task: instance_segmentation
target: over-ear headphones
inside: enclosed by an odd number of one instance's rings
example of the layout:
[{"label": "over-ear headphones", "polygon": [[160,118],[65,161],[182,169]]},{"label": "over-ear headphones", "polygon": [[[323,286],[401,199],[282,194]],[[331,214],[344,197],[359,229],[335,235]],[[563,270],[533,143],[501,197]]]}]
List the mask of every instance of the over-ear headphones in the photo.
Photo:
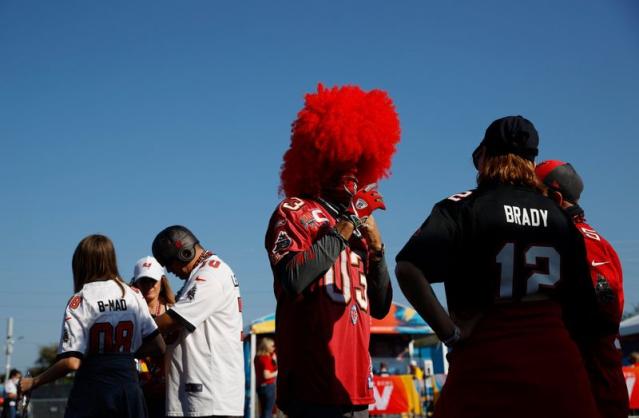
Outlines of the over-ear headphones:
[{"label": "over-ear headphones", "polygon": [[200,242],[190,230],[183,226],[179,225],[175,225],[166,228],[157,235],[152,244],[152,251],[154,256],[161,265],[165,266],[176,260],[182,263],[189,263],[195,256],[195,246]]}]

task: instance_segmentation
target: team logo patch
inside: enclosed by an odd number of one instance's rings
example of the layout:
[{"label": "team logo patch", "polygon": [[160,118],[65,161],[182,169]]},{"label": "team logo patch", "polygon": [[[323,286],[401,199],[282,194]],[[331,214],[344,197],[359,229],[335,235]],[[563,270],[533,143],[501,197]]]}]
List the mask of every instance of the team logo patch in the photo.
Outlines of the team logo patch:
[{"label": "team logo patch", "polygon": [[197,290],[197,286],[194,285],[186,294],[186,298],[190,301],[194,300]]},{"label": "team logo patch", "polygon": [[71,299],[69,303],[69,307],[70,309],[74,309],[78,308],[82,301],[82,297],[80,295],[76,295]]},{"label": "team logo patch", "polygon": [[220,265],[221,264],[219,260],[213,260],[209,261],[208,265],[213,268],[218,268]]},{"label": "team logo patch", "polygon": [[299,219],[301,224],[306,228],[308,228],[312,225],[316,223],[316,221],[312,215],[307,213],[308,214],[301,215]]},{"label": "team logo patch", "polygon": [[272,252],[274,254],[278,253],[290,247],[292,241],[288,235],[285,231],[280,231],[275,242]]},{"label": "team logo patch", "polygon": [[352,305],[350,311],[350,315],[352,324],[355,325],[357,324],[359,317],[359,315],[357,309],[355,305]]},{"label": "team logo patch", "polygon": [[595,291],[598,301],[603,304],[607,304],[612,302],[616,299],[613,291],[605,277],[601,275],[598,275],[597,283],[595,287]]},{"label": "team logo patch", "polygon": [[368,207],[368,203],[363,199],[359,198],[355,203],[355,206],[357,210],[360,210],[365,208]]}]

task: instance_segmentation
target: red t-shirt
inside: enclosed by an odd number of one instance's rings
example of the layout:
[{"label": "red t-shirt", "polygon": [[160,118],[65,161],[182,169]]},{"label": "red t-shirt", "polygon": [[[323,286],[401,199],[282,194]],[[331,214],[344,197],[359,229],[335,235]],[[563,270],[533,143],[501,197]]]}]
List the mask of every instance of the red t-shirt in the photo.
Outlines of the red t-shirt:
[{"label": "red t-shirt", "polygon": [[256,381],[257,385],[272,384],[276,382],[276,378],[274,377],[267,379],[264,378],[264,372],[266,371],[273,372],[277,371],[277,365],[274,361],[272,355],[257,355],[254,360],[256,377]]},{"label": "red t-shirt", "polygon": [[617,254],[611,244],[582,219],[576,218],[575,225],[583,236],[587,254],[587,260],[590,270],[592,282],[597,294],[599,313],[607,327],[613,329],[608,335],[604,335],[587,347],[581,347],[589,378],[601,415],[607,418],[625,418],[628,414],[628,395],[625,380],[622,369],[622,354],[618,346],[618,327],[622,317],[624,301],[622,268]]},{"label": "red t-shirt", "polygon": [[[286,292],[277,280],[273,283],[277,301],[276,320],[276,334],[279,372],[277,382],[278,405],[285,410],[286,404],[293,400],[302,402],[329,405],[366,405],[372,402],[372,371],[369,353],[370,325],[366,275],[366,242],[354,237],[328,271],[316,280],[298,296]],[[307,249],[337,222],[317,201],[289,197],[281,203],[272,215],[266,236],[265,245],[273,268],[288,252],[300,252]]]}]

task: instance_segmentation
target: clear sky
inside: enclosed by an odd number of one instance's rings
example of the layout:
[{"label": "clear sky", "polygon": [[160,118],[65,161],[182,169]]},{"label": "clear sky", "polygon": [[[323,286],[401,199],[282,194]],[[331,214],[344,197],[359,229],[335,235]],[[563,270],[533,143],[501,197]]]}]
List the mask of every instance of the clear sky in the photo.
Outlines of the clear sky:
[{"label": "clear sky", "polygon": [[[279,199],[277,192],[279,166],[289,142],[290,125],[303,102],[303,95],[321,82],[328,85],[355,84],[389,91],[401,118],[402,136],[390,178],[379,185],[389,210],[377,216],[386,245],[390,267],[394,268],[394,256],[439,199],[474,186],[474,170],[469,156],[492,119],[516,113],[533,120],[540,134],[540,159],[568,159],[581,173],[586,185],[582,201],[590,222],[616,246],[624,266],[627,309],[639,303],[639,232],[635,222],[639,173],[639,4],[635,0],[421,1],[157,1],[34,1],[0,0],[0,284],[0,319],[15,317],[15,365],[23,369],[33,364],[39,345],[58,341],[64,306],[72,291],[71,256],[79,240],[91,233],[105,233],[115,241],[121,274],[130,279],[135,260],[150,253],[151,240],[163,227],[178,223],[190,227],[207,247],[216,251],[237,272],[245,302],[245,323],[274,310],[272,279],[263,243],[266,224]],[[396,301],[405,301],[393,279]],[[171,278],[176,290],[180,280]]]}]

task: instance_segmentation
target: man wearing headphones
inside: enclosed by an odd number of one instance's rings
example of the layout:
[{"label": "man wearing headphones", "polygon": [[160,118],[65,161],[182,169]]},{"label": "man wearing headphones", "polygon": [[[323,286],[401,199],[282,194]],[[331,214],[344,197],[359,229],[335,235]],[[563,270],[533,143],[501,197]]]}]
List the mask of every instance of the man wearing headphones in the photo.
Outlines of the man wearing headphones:
[{"label": "man wearing headphones", "polygon": [[167,417],[238,417],[244,414],[244,378],[243,351],[241,338],[242,326],[241,301],[238,282],[229,266],[213,253],[204,249],[192,232],[183,226],[175,225],[165,229],[158,234],[152,244],[153,255],[167,270],[186,282],[178,293],[175,305],[155,320],[162,333],[180,331],[177,340],[167,347]]}]

